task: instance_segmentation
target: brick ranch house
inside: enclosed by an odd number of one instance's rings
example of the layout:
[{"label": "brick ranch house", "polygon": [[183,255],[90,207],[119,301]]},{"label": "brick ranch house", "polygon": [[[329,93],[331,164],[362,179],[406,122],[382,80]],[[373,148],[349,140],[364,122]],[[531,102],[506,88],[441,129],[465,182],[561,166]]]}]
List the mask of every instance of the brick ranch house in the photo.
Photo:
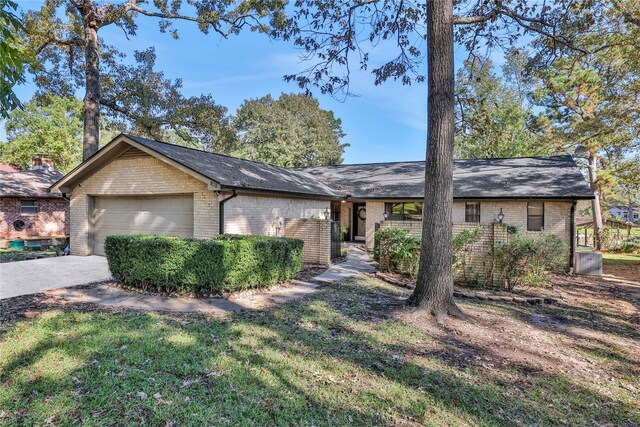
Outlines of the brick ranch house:
[{"label": "brick ranch house", "polygon": [[[328,221],[312,221],[329,215],[348,229],[347,239],[364,242],[369,249],[373,248],[376,224],[400,221],[420,227],[424,179],[424,162],[405,162],[301,168],[286,168],[240,159],[123,134],[116,138],[52,186],[51,190],[69,195],[71,203],[71,253],[77,255],[104,254],[104,239],[108,234],[149,233],[208,238],[220,233],[293,236],[305,238],[305,247],[314,247],[314,253],[305,253],[305,259],[328,264]],[[529,158],[460,160],[455,162],[453,219],[456,224],[487,224],[496,222],[501,209],[505,222],[531,234],[546,229],[573,245],[575,205],[578,200],[593,199],[593,194],[571,156]],[[316,223],[327,223],[326,227],[314,228]]]},{"label": "brick ranch house", "polygon": [[67,236],[69,229],[69,201],[61,192],[50,192],[49,187],[64,176],[60,173],[53,171],[53,164],[47,159],[35,158],[32,167],[28,170],[21,170],[6,166],[0,169],[0,238],[9,240],[20,239],[59,238]]}]

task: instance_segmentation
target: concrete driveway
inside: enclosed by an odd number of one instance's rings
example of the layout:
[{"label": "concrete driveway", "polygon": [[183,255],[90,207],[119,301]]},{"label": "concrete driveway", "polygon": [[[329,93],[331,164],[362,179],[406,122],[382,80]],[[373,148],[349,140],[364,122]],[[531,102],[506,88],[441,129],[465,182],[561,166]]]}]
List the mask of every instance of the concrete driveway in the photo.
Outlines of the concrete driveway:
[{"label": "concrete driveway", "polygon": [[106,257],[96,256],[65,256],[4,263],[0,264],[0,299],[4,299],[22,295],[38,293],[49,289],[64,288],[99,281],[107,280],[112,277],[109,271]]}]

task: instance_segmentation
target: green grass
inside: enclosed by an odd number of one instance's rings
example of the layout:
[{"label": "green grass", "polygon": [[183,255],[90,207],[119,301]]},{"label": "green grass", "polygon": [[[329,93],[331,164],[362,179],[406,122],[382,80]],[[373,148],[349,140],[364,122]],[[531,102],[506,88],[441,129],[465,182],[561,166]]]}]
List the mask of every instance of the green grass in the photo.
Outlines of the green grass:
[{"label": "green grass", "polygon": [[640,263],[640,255],[629,254],[621,253],[617,253],[605,252],[601,255],[603,255],[603,263],[620,263],[627,264]]},{"label": "green grass", "polygon": [[192,315],[175,317],[127,312],[107,312],[53,311],[0,330],[0,425],[137,425],[143,422],[149,425],[378,425],[417,424],[438,425],[571,424],[575,425],[640,423],[640,417],[630,395],[613,396],[567,375],[531,372],[515,364],[496,368],[495,375],[470,364],[457,364],[456,341],[439,342],[418,325],[406,323],[393,317],[387,308],[396,306],[407,291],[369,279],[361,278],[326,287],[310,297],[264,312],[240,312],[225,320]]}]

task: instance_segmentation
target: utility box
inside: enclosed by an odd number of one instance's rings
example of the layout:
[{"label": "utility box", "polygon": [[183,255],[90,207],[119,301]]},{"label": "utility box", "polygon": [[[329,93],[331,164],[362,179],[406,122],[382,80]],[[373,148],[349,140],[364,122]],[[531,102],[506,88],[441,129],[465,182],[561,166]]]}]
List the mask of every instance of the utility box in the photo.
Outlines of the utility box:
[{"label": "utility box", "polygon": [[575,265],[574,273],[577,274],[595,276],[602,276],[602,254],[599,252],[575,252]]}]

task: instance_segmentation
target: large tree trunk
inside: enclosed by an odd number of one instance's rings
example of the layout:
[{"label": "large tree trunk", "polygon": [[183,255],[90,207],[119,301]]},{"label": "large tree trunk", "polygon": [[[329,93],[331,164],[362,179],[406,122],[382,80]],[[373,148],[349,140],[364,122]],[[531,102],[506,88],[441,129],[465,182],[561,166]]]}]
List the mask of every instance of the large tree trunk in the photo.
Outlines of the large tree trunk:
[{"label": "large tree trunk", "polygon": [[604,249],[604,230],[600,199],[600,194],[596,171],[597,165],[597,158],[596,153],[590,149],[588,161],[588,176],[591,189],[594,193],[595,197],[592,202],[593,219],[594,229],[594,238],[596,249],[599,251]]},{"label": "large tree trunk", "polygon": [[84,119],[83,144],[83,160],[85,160],[98,151],[99,147],[100,83],[99,85],[99,49],[97,32],[98,26],[92,5],[85,1],[85,12],[84,16],[85,32],[85,58],[86,68],[85,72],[86,86],[86,93],[83,101]]},{"label": "large tree trunk", "polygon": [[421,254],[416,289],[407,304],[429,312],[439,318],[452,314],[460,314],[453,299],[452,253],[453,157],[454,129],[454,51],[453,28],[453,7],[452,0],[427,1],[428,99],[428,134],[425,179],[425,194]]}]

